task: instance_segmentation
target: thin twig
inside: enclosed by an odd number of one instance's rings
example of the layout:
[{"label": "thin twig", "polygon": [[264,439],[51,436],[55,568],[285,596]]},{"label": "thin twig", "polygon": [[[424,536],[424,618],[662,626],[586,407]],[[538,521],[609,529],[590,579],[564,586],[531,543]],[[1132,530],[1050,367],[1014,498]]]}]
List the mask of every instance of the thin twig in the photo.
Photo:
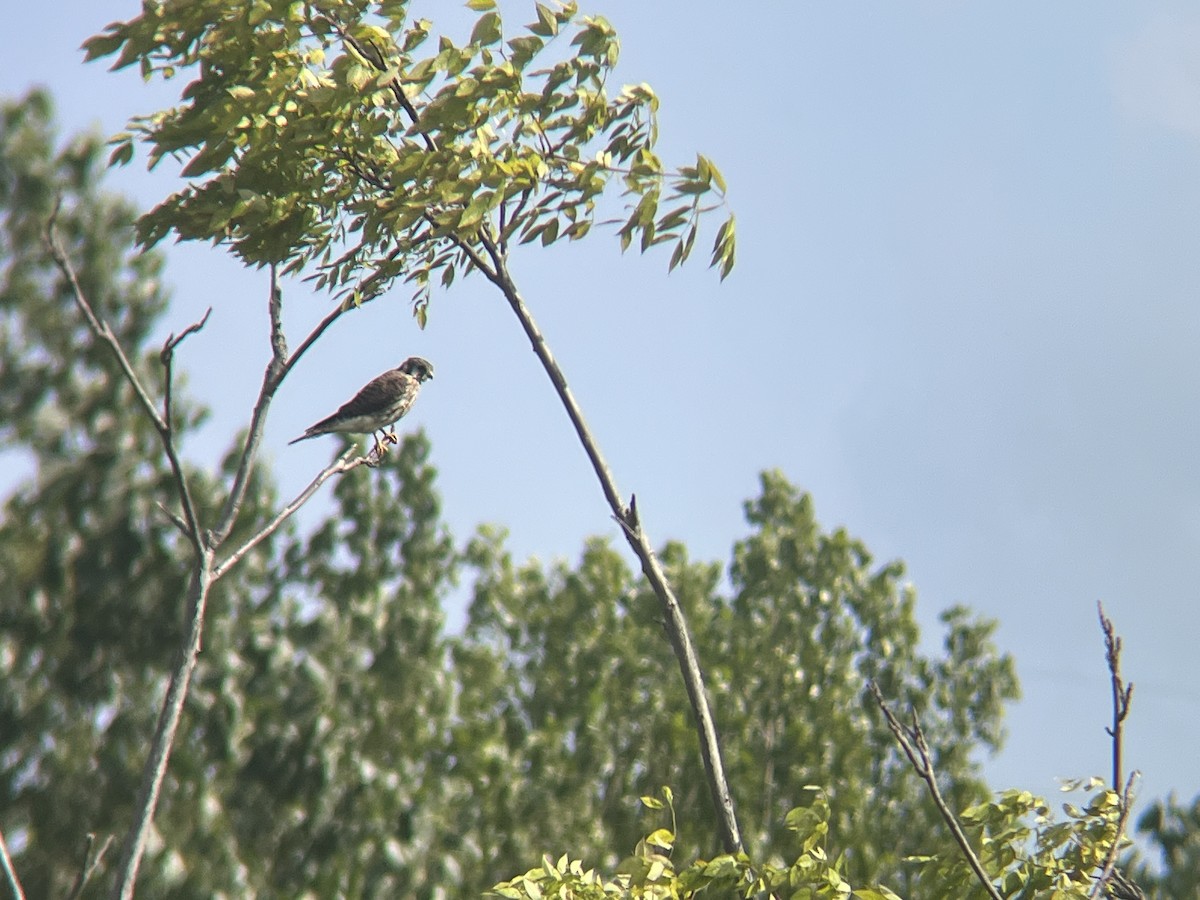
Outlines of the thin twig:
[{"label": "thin twig", "polygon": [[72,288],[74,299],[94,334],[109,344],[127,380],[133,388],[142,407],[161,433],[167,426],[162,420],[156,405],[144,388],[115,336],[107,324],[98,319],[87,300],[77,278],[76,273],[58,239],[56,228],[57,219],[61,204],[61,197],[55,203],[45,231],[45,239],[52,258]]},{"label": "thin twig", "polygon": [[888,726],[918,775],[926,784],[935,805],[950,829],[953,837],[963,853],[977,878],[993,900],[1003,900],[1002,896],[992,882],[957,819],[942,796],[939,788],[930,752],[918,719],[914,710],[911,727],[902,724],[888,706],[878,686],[872,680],[869,687],[886,720]]},{"label": "thin twig", "polygon": [[159,500],[156,504],[160,510],[179,531],[183,536],[187,537],[189,533],[187,523]]},{"label": "thin twig", "polygon": [[357,451],[357,447],[351,447],[322,472],[266,525],[257,533],[213,568],[212,576],[214,581],[222,577],[251,550],[263,540],[272,534],[312,496],[328,478],[336,474],[344,474],[363,464],[370,464],[370,456],[361,456],[351,459]]},{"label": "thin twig", "polygon": [[1089,894],[1089,898],[1096,898],[1100,897],[1106,886],[1113,878],[1115,872],[1117,856],[1119,852],[1132,806],[1132,792],[1139,773],[1136,771],[1131,773],[1120,796],[1120,805],[1115,835],[1106,855],[1101,871]]},{"label": "thin twig", "polygon": [[[172,420],[173,357],[175,348],[187,337],[203,328],[212,312],[211,306],[200,320],[190,325],[177,337],[173,334],[168,337],[160,353],[160,361],[164,368],[164,382],[163,427],[159,429],[161,439],[176,478],[184,513],[183,518],[187,526],[187,534],[192,540],[196,550],[200,553],[201,527],[181,461],[176,453]],[[116,343],[114,335],[111,342]]]},{"label": "thin twig", "polygon": [[25,900],[25,895],[14,866],[2,832],[0,832],[0,868],[2,868],[12,896],[16,900]]},{"label": "thin twig", "polygon": [[163,404],[163,421],[170,428],[172,421],[172,400],[173,376],[172,367],[174,351],[179,344],[190,335],[197,332],[203,328],[212,312],[212,307],[209,307],[202,318],[198,321],[188,326],[178,337],[173,333],[168,336],[160,353],[160,362],[163,366],[165,371],[164,397]]},{"label": "thin twig", "polygon": [[101,864],[105,855],[113,842],[113,836],[109,835],[95,853],[95,834],[89,833],[86,837],[84,853],[79,872],[66,900],[77,900],[90,879]]},{"label": "thin twig", "polygon": [[1119,798],[1120,806],[1116,832],[1099,875],[1088,897],[1100,897],[1114,875],[1117,858],[1131,811],[1133,786],[1138,775],[1136,771],[1130,774],[1122,790],[1124,724],[1129,714],[1134,687],[1132,683],[1126,684],[1121,674],[1120,663],[1122,640],[1116,633],[1114,625],[1105,613],[1102,603],[1098,603],[1097,608],[1100,625],[1104,636],[1106,664],[1109,672],[1112,704],[1112,725],[1104,729],[1111,739],[1112,751],[1112,791],[1121,791]]},{"label": "thin twig", "polygon": [[[208,546],[215,549],[228,535],[232,529],[245,497],[264,433],[266,416],[275,393],[290,367],[287,355],[287,346],[282,324],[282,294],[277,281],[277,268],[273,263],[270,268],[270,279],[268,299],[269,337],[272,354],[265,371],[262,384],[252,412],[246,438],[230,490],[216,524],[209,535]],[[340,313],[340,308],[325,319],[331,323]],[[316,334],[327,326],[323,322]],[[314,337],[301,348],[302,353]]]},{"label": "thin twig", "polygon": [[1129,713],[1134,687],[1132,683],[1125,685],[1120,670],[1120,656],[1122,648],[1122,639],[1116,635],[1112,621],[1106,616],[1102,604],[1098,603],[1098,614],[1105,641],[1106,661],[1109,670],[1111,687],[1113,720],[1111,727],[1106,727],[1106,732],[1112,740],[1112,790],[1118,790],[1122,782],[1123,766],[1123,724]]},{"label": "thin twig", "polygon": [[[187,525],[187,536],[198,557],[204,552],[201,528],[181,461],[177,454],[170,422],[163,417],[139,378],[110,326],[96,315],[79,282],[75,270],[57,236],[56,223],[60,205],[57,200],[45,230],[45,240],[54,261],[71,286],[74,299],[94,335],[108,345],[138,399],[157,431],[171,467]],[[205,319],[187,329],[179,339],[199,329],[207,318],[207,313]],[[168,366],[167,375],[169,382],[170,370]]]}]

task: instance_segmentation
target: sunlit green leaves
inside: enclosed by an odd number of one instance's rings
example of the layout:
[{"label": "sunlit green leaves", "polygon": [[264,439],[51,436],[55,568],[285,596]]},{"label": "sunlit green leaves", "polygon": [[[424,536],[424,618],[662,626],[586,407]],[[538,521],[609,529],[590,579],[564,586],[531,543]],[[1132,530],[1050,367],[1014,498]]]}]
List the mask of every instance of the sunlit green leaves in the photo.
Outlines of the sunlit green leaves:
[{"label": "sunlit green leaves", "polygon": [[711,265],[719,269],[722,280],[730,273],[734,265],[736,252],[735,223],[735,218],[732,214],[719,228],[713,247]]},{"label": "sunlit green leaves", "polygon": [[[1056,822],[1045,800],[1026,791],[1012,789],[962,811],[957,815],[985,871],[1006,897],[1056,897],[1065,900],[1083,900],[1088,897],[1116,837],[1119,817],[1119,797],[1096,780],[1067,785],[1071,789],[1094,791],[1084,809],[1066,803],[1067,819]],[[943,849],[912,861],[921,896],[972,896],[980,891],[976,876],[959,848],[947,840]]]},{"label": "sunlit green leaves", "polygon": [[883,886],[862,888],[856,892],[844,876],[842,860],[829,858],[823,848],[828,807],[819,805],[795,809],[789,819],[799,824],[792,829],[801,843],[799,857],[792,846],[786,857],[794,861],[789,865],[753,858],[745,853],[720,855],[685,863],[672,855],[673,835],[666,829],[655,830],[638,842],[632,853],[618,864],[614,876],[605,876],[565,855],[555,862],[544,856],[541,866],[495,886],[487,896],[528,900],[555,897],[590,898],[620,898],[624,900],[700,900],[711,897],[735,898],[783,897],[816,900],[855,897],[864,900],[900,900],[894,892]]},{"label": "sunlit green leaves", "polygon": [[[126,23],[115,23],[85,44],[89,58],[118,55],[118,66],[138,61],[147,75],[185,69],[193,76],[176,107],[135,120],[113,151],[114,164],[130,159],[133,138],[148,144],[151,165],[168,156],[181,159],[187,186],[143,218],[138,235],[150,244],[173,232],[182,238],[224,241],[249,263],[280,262],[340,295],[356,289],[369,299],[399,278],[413,285],[419,309],[425,309],[434,275],[444,284],[472,269],[467,248],[478,248],[483,234],[498,244],[579,240],[595,225],[614,177],[627,195],[628,210],[618,234],[623,247],[671,244],[670,269],[688,259],[704,215],[723,202],[725,180],[707,157],[672,173],[655,154],[658,97],[643,83],[608,94],[620,44],[610,22],[599,16],[580,16],[575,4],[535,4],[536,20],[508,39],[494,0],[471,0],[466,5],[478,15],[465,44],[442,34],[433,52],[417,55],[433,31],[429,21],[409,18],[405,4],[336,0],[318,6],[253,3],[246,14],[220,0],[157,7]],[[729,224],[719,233],[711,262],[725,277],[734,263],[734,232]],[[248,192],[265,199],[256,203],[230,202]]]}]

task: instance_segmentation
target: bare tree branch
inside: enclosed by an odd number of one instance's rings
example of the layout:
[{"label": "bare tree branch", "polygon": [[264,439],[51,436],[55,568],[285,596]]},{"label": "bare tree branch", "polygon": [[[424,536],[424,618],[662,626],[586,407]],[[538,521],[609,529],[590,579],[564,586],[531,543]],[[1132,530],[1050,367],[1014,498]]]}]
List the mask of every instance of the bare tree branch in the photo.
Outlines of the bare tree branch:
[{"label": "bare tree branch", "polygon": [[201,330],[207,322],[212,312],[212,307],[209,307],[202,318],[185,329],[178,337],[173,334],[169,335],[160,354],[160,361],[165,371],[163,411],[163,420],[170,427],[172,420],[172,402],[173,374],[172,367],[174,350],[188,336]]},{"label": "bare tree branch", "polygon": [[212,577],[214,581],[222,577],[260,542],[272,534],[312,496],[328,478],[336,474],[346,473],[363,464],[371,465],[371,456],[361,456],[351,459],[357,451],[357,447],[351,447],[325,469],[266,525],[258,532],[214,567]]},{"label": "bare tree branch", "polygon": [[[170,420],[162,416],[138,377],[111,328],[96,316],[80,285],[72,265],[58,240],[55,228],[57,206],[46,227],[46,241],[53,258],[72,288],[75,301],[93,333],[110,347],[124,374],[160,435],[160,439],[171,466],[184,512],[185,532],[195,551],[196,559],[188,594],[189,626],[186,640],[170,679],[143,774],[135,809],[134,821],[127,835],[112,896],[124,900],[131,897],[182,709],[200,646],[204,614],[211,578],[212,550],[203,538],[199,521],[175,446]],[[171,355],[180,341],[203,326],[205,318],[187,329],[177,338],[168,338],[161,355],[169,382]]]},{"label": "bare tree branch", "polygon": [[955,841],[962,851],[978,880],[993,900],[1004,900],[991,880],[971,845],[961,825],[941,794],[928,745],[915,712],[912,713],[912,726],[907,726],[901,723],[887,704],[878,686],[872,681],[869,688],[884,715],[888,726],[918,775],[926,784],[933,801],[949,828]]},{"label": "bare tree branch", "polygon": [[[187,527],[187,533],[198,555],[202,550],[203,539],[201,526],[182,465],[175,446],[171,412],[171,399],[173,375],[173,356],[175,347],[187,337],[203,328],[211,313],[210,307],[201,320],[189,326],[176,338],[173,334],[169,336],[160,353],[160,361],[164,368],[164,398],[163,419],[164,427],[159,429],[161,441],[172,467],[184,512],[183,519]],[[119,346],[113,336],[110,342],[115,346]]]},{"label": "bare tree branch", "polygon": [[174,741],[201,645],[204,617],[212,576],[212,550],[206,547],[193,573],[189,593],[189,621],[186,641],[170,679],[163,702],[135,807],[135,817],[125,841],[116,881],[110,896],[115,900],[128,900],[133,897],[134,887]]},{"label": "bare tree branch", "polygon": [[1112,740],[1112,790],[1119,790],[1122,782],[1123,766],[1123,724],[1129,713],[1134,686],[1131,682],[1126,687],[1120,672],[1120,656],[1122,648],[1121,638],[1115,634],[1113,623],[1105,614],[1102,604],[1098,603],[1098,614],[1105,640],[1106,662],[1109,670],[1112,695],[1113,724],[1105,730]]},{"label": "bare tree branch", "polygon": [[621,525],[631,548],[640,561],[643,572],[659,600],[664,614],[664,625],[679,665],[687,694],[695,717],[702,759],[718,823],[722,843],[727,852],[736,853],[743,849],[733,801],[726,777],[720,743],[704,683],[704,678],[684,614],[641,525],[634,497],[627,507],[622,501],[611,472],[558,364],[509,273],[505,253],[486,227],[480,230],[479,238],[487,257],[461,238],[451,234],[451,239],[471,261],[505,296],[551,381],[584,449],[614,517]]},{"label": "bare tree branch", "polygon": [[[173,353],[182,341],[204,327],[212,310],[178,335],[168,336],[159,357],[165,372],[164,402],[161,412],[138,376],[112,328],[96,314],[56,233],[57,204],[45,228],[45,240],[50,254],[70,286],[77,306],[93,334],[109,346],[122,372],[157,431],[171,467],[183,511],[181,517],[160,504],[168,518],[188,539],[196,553],[187,594],[188,626],[168,682],[135,803],[134,818],[123,844],[111,895],[116,900],[131,898],[201,646],[207,601],[212,584],[283,523],[332,475],[348,472],[362,464],[376,466],[379,457],[370,455],[351,460],[352,449],[343,454],[249,541],[216,566],[215,553],[231,531],[244,500],[260,445],[271,400],[285,376],[312,344],[350,307],[343,304],[331,312],[316,326],[296,351],[289,356],[282,321],[282,298],[275,269],[272,265],[268,310],[271,353],[233,482],[214,530],[203,531],[175,444],[172,419]],[[23,896],[0,835],[0,864],[4,867],[16,898]],[[109,846],[107,841],[89,867],[86,856],[74,894],[79,893]],[[380,277],[378,269],[369,280]]]},{"label": "bare tree branch", "polygon": [[1113,623],[1105,614],[1102,603],[1097,603],[1098,615],[1105,642],[1105,656],[1110,678],[1112,705],[1112,725],[1105,729],[1112,742],[1112,791],[1119,791],[1119,813],[1115,835],[1106,855],[1101,871],[1088,896],[1094,898],[1100,897],[1111,883],[1116,884],[1130,896],[1136,896],[1141,890],[1122,876],[1117,881],[1116,863],[1131,812],[1133,788],[1139,773],[1133,771],[1122,788],[1124,723],[1130,711],[1134,685],[1125,683],[1120,671],[1120,658],[1123,640],[1116,634]]},{"label": "bare tree branch", "polygon": [[262,384],[251,417],[247,435],[229,493],[207,543],[209,547],[215,548],[227,537],[235,522],[243,502],[264,432],[267,413],[275,392],[288,371],[287,347],[282,324],[282,293],[277,282],[277,267],[273,264],[270,268],[270,280],[268,302],[268,312],[270,327],[270,343],[272,354],[265,371]]},{"label": "bare tree branch", "polygon": [[141,405],[160,433],[166,430],[167,424],[163,421],[155,403],[146,391],[119,343],[108,325],[97,318],[79,283],[75,272],[57,236],[56,226],[61,200],[57,200],[46,227],[45,240],[54,261],[72,288],[74,299],[94,334],[110,346],[127,380],[133,388]]},{"label": "bare tree branch", "polygon": [[[195,511],[186,477],[175,447],[171,422],[161,414],[137,375],[110,326],[96,315],[81,287],[73,267],[57,236],[56,223],[59,206],[57,202],[47,224],[45,238],[51,256],[71,287],[74,299],[95,336],[108,345],[128,381],[159,434],[162,445],[170,463],[184,512],[183,518],[187,525],[187,536],[198,556],[203,555],[204,545],[200,523]],[[168,385],[171,373],[169,362],[173,347],[186,336],[200,329],[208,317],[207,313],[200,322],[191,326],[177,339],[169,338],[160,357],[164,363]]]},{"label": "bare tree branch", "polygon": [[[142,384],[111,328],[95,314],[57,237],[53,216],[45,232],[51,255],[72,288],[75,300],[94,335],[109,345],[126,378],[158,432],[173,472],[184,515],[178,516],[163,507],[171,521],[186,534],[197,556],[187,597],[189,620],[186,638],[168,683],[145,768],[135,808],[134,820],[126,837],[111,897],[125,900],[133,896],[135,882],[200,649],[208,594],[217,572],[213,565],[215,552],[231,529],[246,493],[251,470],[261,442],[268,406],[280,382],[299,357],[343,311],[341,307],[326,316],[295,354],[289,358],[282,327],[281,298],[273,267],[269,303],[271,357],[251,419],[249,433],[233,483],[216,530],[204,536],[175,445],[171,417],[172,354],[183,339],[203,328],[209,314],[177,335],[169,336],[159,356],[167,375],[162,414]],[[290,505],[246,546],[240,549],[219,569],[220,575],[275,529],[332,474],[356,467],[342,458],[320,475],[299,500]]]},{"label": "bare tree branch", "polygon": [[188,535],[188,526],[186,522],[164,504],[160,500],[156,504],[160,510],[185,537]]},{"label": "bare tree branch", "polygon": [[25,895],[14,866],[2,832],[0,832],[0,869],[2,869],[14,900],[25,900]]},{"label": "bare tree branch", "polygon": [[90,879],[102,862],[105,855],[113,842],[113,838],[110,834],[95,853],[95,834],[89,833],[86,838],[84,853],[79,872],[66,900],[77,900]]}]

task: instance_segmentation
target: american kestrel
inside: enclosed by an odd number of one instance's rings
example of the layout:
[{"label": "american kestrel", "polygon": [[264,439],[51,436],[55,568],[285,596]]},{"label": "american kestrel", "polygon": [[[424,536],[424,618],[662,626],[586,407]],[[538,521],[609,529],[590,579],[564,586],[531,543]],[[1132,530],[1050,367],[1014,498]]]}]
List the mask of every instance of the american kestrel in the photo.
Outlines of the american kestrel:
[{"label": "american kestrel", "polygon": [[[405,415],[414,403],[422,383],[433,378],[433,367],[426,359],[411,356],[397,368],[385,372],[368,383],[351,399],[331,415],[311,426],[299,437],[288,443],[293,444],[299,441],[330,433],[369,434],[383,433],[383,440],[394,444],[397,440],[394,431],[388,432],[388,428]],[[380,455],[384,449],[380,439],[376,437],[375,452]]]}]

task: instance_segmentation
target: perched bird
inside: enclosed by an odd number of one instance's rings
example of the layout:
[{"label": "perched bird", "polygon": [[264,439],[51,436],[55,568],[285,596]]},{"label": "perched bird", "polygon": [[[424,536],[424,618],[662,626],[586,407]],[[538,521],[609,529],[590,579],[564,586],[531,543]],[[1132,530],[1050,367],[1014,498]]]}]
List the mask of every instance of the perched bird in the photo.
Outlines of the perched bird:
[{"label": "perched bird", "polygon": [[[409,357],[397,368],[385,372],[368,383],[351,399],[331,415],[308,428],[301,436],[288,443],[293,444],[299,441],[330,433],[371,434],[382,433],[384,441],[395,443],[397,439],[394,432],[386,430],[407,413],[416,399],[422,383],[433,378],[433,368],[427,360],[419,357]],[[383,442],[376,436],[375,451],[377,455],[383,453]]]}]

